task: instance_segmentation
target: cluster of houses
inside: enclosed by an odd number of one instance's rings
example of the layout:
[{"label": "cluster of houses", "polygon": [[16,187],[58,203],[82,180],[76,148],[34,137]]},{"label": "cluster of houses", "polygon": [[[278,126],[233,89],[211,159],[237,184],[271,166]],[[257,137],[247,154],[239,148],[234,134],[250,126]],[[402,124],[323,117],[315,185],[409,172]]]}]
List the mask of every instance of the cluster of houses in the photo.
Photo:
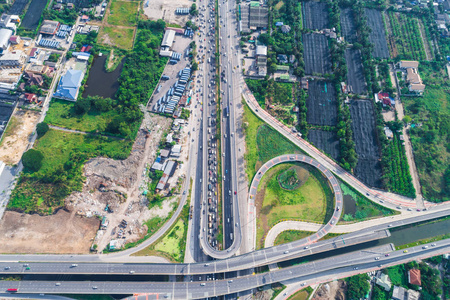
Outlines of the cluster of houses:
[{"label": "cluster of houses", "polygon": [[164,148],[160,150],[160,152],[155,161],[151,167],[151,171],[163,171],[163,174],[158,183],[156,187],[156,192],[160,192],[170,190],[170,185],[169,180],[174,174],[180,158],[182,150],[182,146],[179,144],[181,140],[181,131],[186,121],[181,119],[175,119],[172,125],[171,131],[166,138],[166,142]]},{"label": "cluster of houses", "polygon": [[[374,278],[375,283],[381,287],[386,291],[393,289],[392,298],[394,300],[419,300],[420,296],[420,292],[410,289],[406,289],[400,286],[392,286],[389,276],[385,274],[380,271],[379,270]],[[412,285],[421,286],[421,277],[420,270],[416,269],[412,269],[408,271],[408,283]]]}]

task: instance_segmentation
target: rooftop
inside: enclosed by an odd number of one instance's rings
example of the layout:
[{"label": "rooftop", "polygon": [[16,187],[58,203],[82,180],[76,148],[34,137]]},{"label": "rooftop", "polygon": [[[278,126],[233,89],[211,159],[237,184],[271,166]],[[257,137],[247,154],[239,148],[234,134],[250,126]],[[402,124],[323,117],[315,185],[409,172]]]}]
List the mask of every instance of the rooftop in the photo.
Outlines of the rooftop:
[{"label": "rooftop", "polygon": [[412,284],[420,286],[421,284],[421,275],[420,270],[416,269],[410,269],[408,273],[408,281],[411,285]]},{"label": "rooftop", "polygon": [[79,87],[83,78],[83,71],[77,70],[68,70],[65,75],[62,76],[58,85],[56,91],[53,96],[59,98],[76,101],[77,96]]}]

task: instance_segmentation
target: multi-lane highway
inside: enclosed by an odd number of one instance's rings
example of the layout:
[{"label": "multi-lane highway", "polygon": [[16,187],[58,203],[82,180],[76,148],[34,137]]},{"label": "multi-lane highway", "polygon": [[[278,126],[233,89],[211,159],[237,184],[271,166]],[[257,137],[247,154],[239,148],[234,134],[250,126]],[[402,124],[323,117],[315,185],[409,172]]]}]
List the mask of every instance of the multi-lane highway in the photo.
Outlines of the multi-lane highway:
[{"label": "multi-lane highway", "polygon": [[202,282],[119,282],[105,281],[101,282],[81,281],[66,281],[62,282],[46,281],[0,281],[0,291],[12,288],[24,293],[60,293],[94,294],[107,293],[120,294],[141,293],[148,299],[158,299],[162,297],[172,299],[198,299],[234,293],[269,284],[296,278],[304,281],[305,286],[314,283],[317,279],[325,276],[337,278],[348,272],[364,272],[368,270],[379,269],[392,264],[397,264],[435,255],[448,251],[450,240],[444,240],[430,244],[409,248],[407,252],[401,250],[392,252],[392,246],[388,245],[372,248],[302,264],[286,268],[279,269],[264,273],[245,276],[232,279],[217,280]]}]

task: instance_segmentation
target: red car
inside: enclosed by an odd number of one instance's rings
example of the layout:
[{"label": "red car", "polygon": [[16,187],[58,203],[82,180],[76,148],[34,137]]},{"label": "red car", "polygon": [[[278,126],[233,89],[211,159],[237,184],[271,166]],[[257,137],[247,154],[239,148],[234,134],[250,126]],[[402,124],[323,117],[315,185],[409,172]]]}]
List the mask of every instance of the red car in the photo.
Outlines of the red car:
[{"label": "red car", "polygon": [[237,193],[235,190],[234,194],[236,195]]}]

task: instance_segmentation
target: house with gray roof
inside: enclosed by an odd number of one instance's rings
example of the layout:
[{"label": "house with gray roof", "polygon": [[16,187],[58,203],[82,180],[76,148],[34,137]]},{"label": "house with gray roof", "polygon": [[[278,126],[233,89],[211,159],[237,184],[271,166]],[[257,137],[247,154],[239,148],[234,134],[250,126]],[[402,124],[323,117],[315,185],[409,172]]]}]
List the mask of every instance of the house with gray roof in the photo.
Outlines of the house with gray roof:
[{"label": "house with gray roof", "polygon": [[53,96],[53,97],[71,101],[76,101],[78,94],[84,74],[84,72],[79,70],[68,70],[65,75],[62,76],[60,80],[57,88]]}]

